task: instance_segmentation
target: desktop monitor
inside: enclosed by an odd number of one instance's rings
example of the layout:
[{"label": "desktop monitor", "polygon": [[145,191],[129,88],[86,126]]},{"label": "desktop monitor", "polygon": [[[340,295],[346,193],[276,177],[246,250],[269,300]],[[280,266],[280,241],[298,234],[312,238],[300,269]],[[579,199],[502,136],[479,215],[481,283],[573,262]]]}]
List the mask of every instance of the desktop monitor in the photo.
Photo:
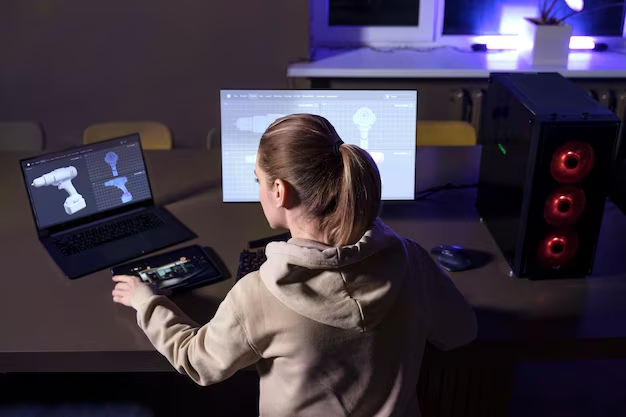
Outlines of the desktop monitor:
[{"label": "desktop monitor", "polygon": [[415,200],[415,172],[417,91],[349,90],[222,90],[220,94],[221,119],[222,185],[222,202],[259,202],[259,191],[253,172],[255,168],[257,152],[261,136],[270,124],[284,115],[302,113],[321,115],[331,122],[344,142],[357,145],[369,152],[378,166],[382,181],[382,201]]}]

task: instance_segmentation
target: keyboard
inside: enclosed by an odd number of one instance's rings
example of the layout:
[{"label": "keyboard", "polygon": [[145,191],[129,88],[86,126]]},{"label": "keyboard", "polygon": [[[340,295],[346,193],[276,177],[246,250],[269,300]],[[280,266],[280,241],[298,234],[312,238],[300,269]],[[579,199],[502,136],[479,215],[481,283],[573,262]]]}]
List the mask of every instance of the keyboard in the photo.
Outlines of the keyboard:
[{"label": "keyboard", "polygon": [[251,272],[259,270],[261,265],[265,262],[266,258],[264,249],[250,250],[245,249],[240,255],[239,263],[238,268],[236,280],[240,279]]},{"label": "keyboard", "polygon": [[269,237],[248,242],[248,248],[243,250],[240,255],[236,280],[239,280],[251,272],[259,270],[261,265],[266,261],[265,250],[265,246],[269,243],[275,241],[286,241],[292,236],[288,233],[278,235]]},{"label": "keyboard", "polygon": [[153,211],[146,211],[137,215],[123,218],[114,222],[106,223],[68,235],[62,236],[54,240],[54,244],[64,256],[76,255],[99,246],[154,229],[161,227],[164,223]]}]

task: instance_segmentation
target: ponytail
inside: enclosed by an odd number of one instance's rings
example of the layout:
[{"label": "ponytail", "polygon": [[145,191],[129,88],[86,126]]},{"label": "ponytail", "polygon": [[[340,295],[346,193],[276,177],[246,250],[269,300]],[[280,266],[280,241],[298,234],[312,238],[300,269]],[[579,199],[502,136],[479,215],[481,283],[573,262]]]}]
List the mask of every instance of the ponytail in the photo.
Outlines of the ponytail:
[{"label": "ponytail", "polygon": [[381,180],[377,166],[370,154],[358,146],[348,144],[344,144],[339,147],[343,162],[343,177],[338,195],[336,210],[331,216],[333,225],[329,231],[329,240],[334,242],[335,246],[341,246],[356,243],[370,227],[379,214],[381,201]]}]

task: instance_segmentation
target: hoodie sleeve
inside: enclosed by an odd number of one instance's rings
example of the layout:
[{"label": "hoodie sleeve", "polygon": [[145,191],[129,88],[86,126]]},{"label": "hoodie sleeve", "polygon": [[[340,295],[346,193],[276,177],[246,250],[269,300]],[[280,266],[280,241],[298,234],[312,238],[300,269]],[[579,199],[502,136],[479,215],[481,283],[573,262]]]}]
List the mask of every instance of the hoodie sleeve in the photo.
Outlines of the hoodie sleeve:
[{"label": "hoodie sleeve", "polygon": [[229,293],[220,305],[213,319],[208,323],[201,327],[184,314],[172,301],[165,297],[146,293],[134,297],[131,304],[137,311],[138,324],[158,351],[165,356],[177,371],[188,376],[199,385],[210,385],[227,379],[238,370],[256,363],[260,358],[250,344],[246,332],[241,323],[233,304],[232,298]]},{"label": "hoodie sleeve", "polygon": [[425,300],[427,320],[429,328],[429,342],[441,350],[450,350],[470,343],[477,337],[477,323],[474,311],[448,276],[441,269],[424,249],[420,248],[421,252],[421,274],[425,282]]}]

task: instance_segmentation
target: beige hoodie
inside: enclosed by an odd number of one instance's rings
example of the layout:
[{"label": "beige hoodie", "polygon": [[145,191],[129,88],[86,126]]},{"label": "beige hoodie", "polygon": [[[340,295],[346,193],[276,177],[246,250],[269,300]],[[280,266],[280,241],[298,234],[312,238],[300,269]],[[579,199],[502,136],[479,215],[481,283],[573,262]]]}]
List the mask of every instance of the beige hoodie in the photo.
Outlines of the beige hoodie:
[{"label": "beige hoodie", "polygon": [[208,385],[222,381],[244,367],[255,364],[260,375],[260,415],[274,417],[419,416],[416,389],[425,342],[429,341],[444,350],[470,343],[476,336],[476,323],[474,314],[454,285],[421,247],[412,241],[398,236],[379,219],[357,244],[338,248],[300,239],[270,243],[266,249],[267,260],[258,272],[251,273],[235,284],[210,322],[201,327],[192,321],[167,298],[154,295],[146,288],[134,296],[132,304],[138,312],[138,323],[153,344],[179,372],[186,374],[199,384]]}]

